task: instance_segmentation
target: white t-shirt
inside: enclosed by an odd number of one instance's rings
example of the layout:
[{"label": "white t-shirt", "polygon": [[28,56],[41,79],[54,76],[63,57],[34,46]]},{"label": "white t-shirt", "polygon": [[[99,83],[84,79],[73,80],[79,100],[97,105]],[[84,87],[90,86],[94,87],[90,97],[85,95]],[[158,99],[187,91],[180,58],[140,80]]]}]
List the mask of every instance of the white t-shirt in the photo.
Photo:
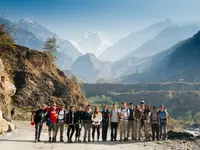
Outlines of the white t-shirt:
[{"label": "white t-shirt", "polygon": [[118,110],[112,110],[111,115],[111,122],[118,122]]},{"label": "white t-shirt", "polygon": [[128,108],[121,108],[119,111],[120,115],[121,113],[120,119],[123,120],[127,120],[128,122],[128,118],[130,114],[130,112]]},{"label": "white t-shirt", "polygon": [[60,110],[58,117],[58,120],[63,120],[65,116],[63,115],[65,115],[64,110]]}]

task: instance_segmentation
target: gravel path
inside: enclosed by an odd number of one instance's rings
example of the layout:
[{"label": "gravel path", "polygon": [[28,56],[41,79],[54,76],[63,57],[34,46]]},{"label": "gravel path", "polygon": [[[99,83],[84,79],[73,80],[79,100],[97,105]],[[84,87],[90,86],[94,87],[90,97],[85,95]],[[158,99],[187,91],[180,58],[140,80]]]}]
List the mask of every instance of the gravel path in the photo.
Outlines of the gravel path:
[{"label": "gravel path", "polygon": [[[133,141],[125,142],[105,142],[85,143],[75,143],[69,144],[65,142],[65,143],[51,143],[45,142],[49,139],[48,138],[47,128],[45,127],[41,136],[41,140],[44,142],[38,143],[34,143],[34,127],[30,126],[28,122],[15,122],[18,128],[17,129],[14,133],[9,133],[2,135],[0,135],[0,145],[1,149],[8,150],[38,150],[36,149],[45,150],[62,150],[66,149],[73,150],[108,150],[112,149],[117,150],[134,150],[132,149],[141,150],[163,150],[174,149],[170,146],[168,146],[169,141],[167,142],[131,142]],[[66,141],[66,135],[65,137],[65,141]]]}]

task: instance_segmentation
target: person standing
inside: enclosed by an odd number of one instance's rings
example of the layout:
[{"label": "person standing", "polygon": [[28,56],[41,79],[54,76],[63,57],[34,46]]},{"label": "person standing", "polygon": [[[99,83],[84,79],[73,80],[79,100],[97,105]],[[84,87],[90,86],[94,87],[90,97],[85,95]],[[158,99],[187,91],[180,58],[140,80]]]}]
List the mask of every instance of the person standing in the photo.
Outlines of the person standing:
[{"label": "person standing", "polygon": [[[54,102],[51,108],[46,108],[46,109],[48,112],[48,117],[47,122],[49,134],[49,142],[56,142],[56,133],[57,125],[57,121],[58,113],[57,115],[58,110],[56,105]],[[53,132],[53,137],[52,135]]]},{"label": "person standing", "polygon": [[127,133],[128,119],[130,115],[129,109],[127,108],[126,107],[126,102],[123,101],[121,104],[121,109],[118,111],[120,111],[119,116],[120,114],[120,141],[122,141],[123,137],[124,134],[124,141],[128,141],[127,137]]},{"label": "person standing", "polygon": [[92,116],[92,135],[93,141],[94,143],[95,131],[96,129],[97,131],[97,141],[99,141],[100,133],[100,127],[102,119],[102,115],[101,112],[100,112],[98,107],[96,105],[94,112]]},{"label": "person standing", "polygon": [[166,140],[167,138],[167,127],[168,119],[167,114],[163,105],[162,106],[161,104],[160,109],[158,113],[159,119],[160,117],[159,121],[160,127],[160,139]]},{"label": "person standing", "polygon": [[134,139],[136,140],[140,140],[141,136],[141,123],[142,113],[141,112],[140,105],[138,105],[135,107],[134,116]]},{"label": "person standing", "polygon": [[108,109],[108,107],[109,106],[105,105],[103,110],[102,113],[102,139],[103,141],[107,141],[107,136],[108,128],[110,120],[110,113]]},{"label": "person standing", "polygon": [[142,117],[141,120],[141,131],[144,127],[145,117],[144,115],[146,106],[145,104],[145,101],[143,99],[140,104],[141,112]]},{"label": "person standing", "polygon": [[119,115],[116,104],[113,104],[113,109],[112,107],[110,122],[111,120],[111,141],[117,141],[117,131],[119,119]]},{"label": "person standing", "polygon": [[83,142],[86,142],[86,136],[88,138],[88,142],[91,142],[90,138],[92,123],[92,112],[89,104],[86,108],[86,109],[83,115],[84,129],[84,138]]},{"label": "person standing", "polygon": [[75,114],[75,110],[74,106],[71,106],[66,118],[67,118],[67,122],[68,126],[67,134],[68,142],[71,143],[73,142],[72,139],[75,129],[75,118],[76,118]]},{"label": "person standing", "polygon": [[11,111],[11,119],[13,119],[15,113],[15,109],[14,107]]},{"label": "person standing", "polygon": [[159,116],[157,110],[157,109],[154,105],[153,108],[153,112],[151,112],[150,119],[151,126],[152,130],[152,139],[154,142],[155,138],[155,133],[156,135],[157,142],[159,139],[159,124],[160,120],[159,122]]},{"label": "person standing", "polygon": [[143,118],[144,123],[144,127],[145,137],[146,141],[150,141],[149,128],[150,130],[150,122],[149,117],[151,113],[150,107],[151,106],[147,105],[146,104]]},{"label": "person standing", "polygon": [[129,103],[129,109],[130,115],[128,119],[127,133],[127,138],[129,138],[130,132],[131,129],[132,141],[134,138],[134,119],[133,115],[134,113],[133,104],[131,103]]},{"label": "person standing", "polygon": [[75,115],[76,119],[75,117],[76,127],[76,133],[75,137],[76,135],[75,142],[79,141],[77,142],[81,142],[80,137],[82,127],[83,121],[83,115],[82,106],[79,106],[78,111],[76,111]]},{"label": "person standing", "polygon": [[35,123],[35,143],[40,142],[41,142],[40,139],[41,134],[43,126],[43,124],[46,120],[46,118],[48,114],[48,112],[44,109],[46,108],[44,104],[42,104],[41,109],[39,109],[32,113],[31,120],[31,124],[34,125]]},{"label": "person standing", "polygon": [[64,126],[66,121],[66,113],[65,106],[66,105],[62,104],[60,110],[58,110],[57,124],[56,133],[56,138],[57,136],[58,131],[60,128],[60,142],[64,142],[63,137],[64,130]]}]

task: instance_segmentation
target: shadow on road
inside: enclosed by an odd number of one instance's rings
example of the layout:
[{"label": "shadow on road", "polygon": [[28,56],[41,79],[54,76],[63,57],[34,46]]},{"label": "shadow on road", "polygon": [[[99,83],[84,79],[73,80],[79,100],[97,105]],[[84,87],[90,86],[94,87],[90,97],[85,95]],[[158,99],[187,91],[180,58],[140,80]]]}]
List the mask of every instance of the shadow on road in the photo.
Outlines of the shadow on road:
[{"label": "shadow on road", "polygon": [[[50,143],[47,141],[43,141],[38,143],[53,144],[69,144],[71,145],[78,144],[82,145],[83,144],[100,145],[119,145],[126,144],[141,143],[149,143],[145,141],[124,141],[120,142],[120,141],[113,142],[109,141],[105,142],[101,141],[97,142],[85,142],[77,143],[73,142],[73,143],[64,142],[64,143],[62,142]],[[4,142],[17,142],[22,143],[20,142],[25,143],[23,142],[28,143],[34,143],[34,141],[30,140],[20,140],[4,139],[0,139],[0,143],[1,141]]]}]

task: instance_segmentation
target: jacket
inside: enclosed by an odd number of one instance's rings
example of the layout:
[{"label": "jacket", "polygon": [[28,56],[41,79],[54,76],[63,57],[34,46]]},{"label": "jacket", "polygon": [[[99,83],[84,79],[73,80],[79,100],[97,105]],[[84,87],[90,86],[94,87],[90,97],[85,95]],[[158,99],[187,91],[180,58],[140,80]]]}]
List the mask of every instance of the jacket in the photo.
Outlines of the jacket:
[{"label": "jacket", "polygon": [[75,122],[76,124],[80,124],[83,123],[83,118],[84,112],[82,111],[76,111],[75,114]]},{"label": "jacket", "polygon": [[38,110],[32,113],[34,114],[31,115],[34,115],[34,122],[37,123],[42,123],[46,122],[48,116],[48,112],[45,110],[40,109]]},{"label": "jacket", "polygon": [[86,110],[83,114],[83,122],[86,123],[92,123],[92,112],[86,112]]},{"label": "jacket", "polygon": [[68,113],[67,114],[66,119],[66,123],[69,125],[75,125],[76,124],[75,120],[76,116],[76,113],[74,112],[70,112]]}]

